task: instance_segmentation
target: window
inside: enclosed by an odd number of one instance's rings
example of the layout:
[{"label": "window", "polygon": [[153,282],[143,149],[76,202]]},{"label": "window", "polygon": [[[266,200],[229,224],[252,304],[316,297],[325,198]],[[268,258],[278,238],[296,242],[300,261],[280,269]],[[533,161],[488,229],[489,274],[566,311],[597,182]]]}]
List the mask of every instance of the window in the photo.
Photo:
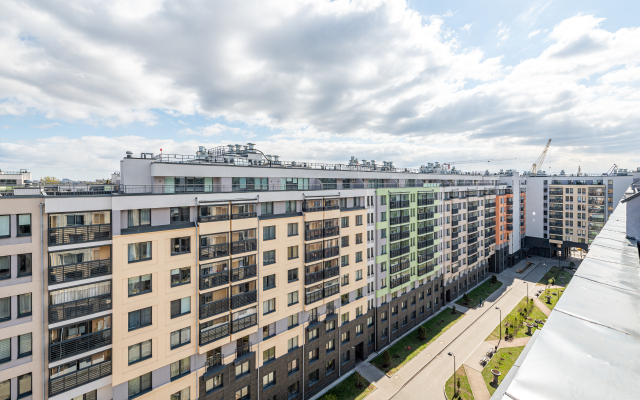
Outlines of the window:
[{"label": "window", "polygon": [[299,323],[299,316],[297,313],[288,317],[288,328],[290,329],[298,325]]},{"label": "window", "polygon": [[144,275],[136,277],[130,278],[128,280],[128,296],[138,295],[151,292],[152,290],[151,274],[147,274],[149,275]]},{"label": "window", "polygon": [[287,232],[288,230],[288,235],[289,237],[298,235],[298,223],[290,223],[289,222]]},{"label": "window", "polygon": [[348,266],[349,264],[349,255],[345,255],[341,256],[341,266]]},{"label": "window", "polygon": [[326,332],[329,332],[335,330],[335,320],[332,320],[326,323]]},{"label": "window", "polygon": [[187,297],[171,301],[171,318],[179,317],[190,313],[191,297]]},{"label": "window", "polygon": [[152,340],[148,340],[128,347],[128,364],[130,365],[143,360],[148,359],[152,357]]},{"label": "window", "polygon": [[290,260],[299,258],[299,249],[297,245],[296,246],[292,246],[287,248],[288,258]]},{"label": "window", "polygon": [[151,390],[151,372],[150,372],[128,381],[128,391],[129,399],[133,397],[140,394]]},{"label": "window", "polygon": [[341,239],[341,247],[348,247],[349,245],[349,236],[343,236]]},{"label": "window", "polygon": [[174,207],[170,209],[170,224],[174,224],[184,222],[190,222],[190,207]]},{"label": "window", "polygon": [[383,328],[381,334],[381,336],[382,340],[386,339],[388,335],[388,328]]},{"label": "window", "polygon": [[170,368],[171,380],[179,378],[189,373],[190,373],[190,357],[186,357],[186,358],[179,360],[175,362],[171,363]]},{"label": "window", "polygon": [[288,339],[288,351],[290,351],[296,349],[298,346],[298,336],[295,336],[295,337]]},{"label": "window", "polygon": [[11,381],[12,380],[8,379],[7,380],[0,382],[0,400],[11,400]]},{"label": "window", "polygon": [[348,332],[343,332],[341,336],[341,341],[343,344],[349,342],[350,340],[350,331],[346,331]]},{"label": "window", "polygon": [[309,341],[311,341],[317,339],[319,336],[319,330],[317,327],[316,329],[310,330],[309,333]]},{"label": "window", "polygon": [[19,346],[18,351],[18,358],[26,357],[32,354],[32,333],[28,333],[26,334],[18,336],[18,342]]},{"label": "window", "polygon": [[265,202],[261,203],[261,215],[269,215],[273,214],[273,202]]},{"label": "window", "polygon": [[363,270],[361,269],[356,271],[356,281],[358,281],[362,279],[363,279]]},{"label": "window", "polygon": [[391,308],[392,315],[396,315],[398,312],[398,307],[397,305]]},{"label": "window", "polygon": [[27,276],[32,276],[32,253],[27,254],[20,254],[17,256],[18,266],[18,277]]},{"label": "window", "polygon": [[308,352],[308,354],[309,362],[314,361],[319,359],[319,350],[320,349],[316,348]]},{"label": "window", "polygon": [[273,347],[269,349],[263,351],[263,363],[266,363],[271,361],[275,359],[275,347]]},{"label": "window", "polygon": [[149,240],[148,242],[132,243],[128,245],[128,262],[130,263],[143,261],[152,259],[151,248],[151,243]]},{"label": "window", "polygon": [[381,322],[385,322],[387,319],[387,312],[385,311],[386,312],[381,312]]},{"label": "window", "polygon": [[22,375],[18,377],[18,398],[25,397],[31,394],[32,392],[32,375],[33,374],[29,373],[28,374]]},{"label": "window", "polygon": [[[10,361],[11,361],[11,338],[8,338],[0,340],[0,363],[4,363]],[[0,396],[0,399],[4,399],[4,398]]]},{"label": "window", "polygon": [[275,371],[273,371],[263,376],[263,389],[275,384]]},{"label": "window", "polygon": [[237,378],[246,374],[250,372],[250,361],[247,361],[235,367],[235,374],[236,378]]},{"label": "window", "polygon": [[263,326],[263,339],[266,339],[276,335],[276,327],[275,323],[274,323],[267,325]]},{"label": "window", "polygon": [[18,229],[17,236],[31,236],[31,214],[20,214],[17,216],[18,222]]},{"label": "window", "polygon": [[276,237],[275,226],[267,226],[263,227],[263,240],[274,240]]},{"label": "window", "polygon": [[356,225],[359,226],[363,224],[362,219],[362,215],[356,215]]},{"label": "window", "polygon": [[288,373],[290,374],[299,370],[299,359],[297,359],[290,361],[288,364]]},{"label": "window", "polygon": [[10,215],[0,215],[0,238],[5,238],[10,237]]},{"label": "window", "polygon": [[343,217],[341,217],[341,226],[342,228],[346,228],[349,227],[349,217],[347,216]]},{"label": "window", "polygon": [[235,400],[248,400],[250,397],[250,385],[248,385],[237,391],[236,392],[235,396]]},{"label": "window", "polygon": [[270,313],[275,312],[275,298],[263,302],[263,315],[269,314]]},{"label": "window", "polygon": [[356,308],[356,318],[357,318],[363,315],[363,306],[360,306]]},{"label": "window", "polygon": [[184,237],[180,238],[171,238],[171,254],[173,255],[190,253],[190,237]]},{"label": "window", "polygon": [[298,381],[293,384],[289,386],[288,387],[288,397],[290,398],[298,394],[299,394],[299,381]]},{"label": "window", "polygon": [[316,370],[309,374],[309,386],[311,386],[317,382],[319,381],[319,371],[317,368]]},{"label": "window", "polygon": [[184,389],[171,395],[170,400],[190,400],[190,387],[188,387]]},{"label": "window", "polygon": [[138,210],[128,210],[128,227],[145,226],[150,226],[151,213],[149,209],[142,209]]},{"label": "window", "polygon": [[374,323],[373,317],[369,317],[367,320],[367,326],[369,327],[373,325]]},{"label": "window", "polygon": [[32,293],[22,294],[18,295],[18,318],[26,317],[32,314]]},{"label": "window", "polygon": [[0,280],[3,279],[10,279],[11,277],[11,257],[9,256],[1,256],[0,259]]},{"label": "window", "polygon": [[271,289],[276,287],[276,285],[275,274],[271,274],[273,275],[270,275],[263,277],[263,290],[266,290]]},{"label": "window", "polygon": [[0,321],[4,321],[12,319],[11,318],[11,299],[10,297],[6,297],[4,298],[0,298]]},{"label": "window", "polygon": [[293,291],[295,292],[288,293],[287,298],[288,302],[288,306],[291,306],[298,303],[298,291]]},{"label": "window", "polygon": [[[349,283],[349,274],[344,274],[342,277],[342,283],[341,281],[342,286],[348,285]],[[348,295],[344,295],[342,296],[347,296],[347,300],[346,303],[343,300],[343,304],[345,304],[348,303]]]},{"label": "window", "polygon": [[295,200],[291,200],[289,201],[285,201],[285,212],[288,213],[294,213],[297,211],[296,202]]},{"label": "window", "polygon": [[152,323],[152,308],[148,307],[140,310],[129,312],[128,317],[128,330],[130,331],[141,328],[146,326],[150,326]]},{"label": "window", "polygon": [[263,265],[268,265],[272,264],[276,262],[275,255],[275,250],[269,250],[271,251],[267,251],[263,252]]},{"label": "window", "polygon": [[326,352],[329,353],[334,350],[335,350],[335,341],[336,340],[332,339],[331,340],[327,342],[325,346],[326,348]]},{"label": "window", "polygon": [[187,344],[190,343],[190,326],[176,331],[171,332],[170,341],[170,349],[174,349]]},{"label": "window", "polygon": [[364,325],[360,324],[356,326],[356,336],[358,336],[362,334],[363,332],[363,326]]},{"label": "window", "polygon": [[175,269],[171,270],[171,285],[172,287],[190,283],[190,267],[183,267],[185,268]]},{"label": "window", "polygon": [[327,375],[335,371],[335,360],[332,360],[326,363],[326,375]]},{"label": "window", "polygon": [[343,364],[349,362],[350,360],[350,351],[348,351],[342,354],[342,362]]}]

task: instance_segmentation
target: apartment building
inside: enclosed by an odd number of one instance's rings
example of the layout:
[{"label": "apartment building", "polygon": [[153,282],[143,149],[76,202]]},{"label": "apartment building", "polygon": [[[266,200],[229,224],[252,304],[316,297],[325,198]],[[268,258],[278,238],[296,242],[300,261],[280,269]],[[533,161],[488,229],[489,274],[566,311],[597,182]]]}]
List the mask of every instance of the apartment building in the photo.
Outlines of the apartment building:
[{"label": "apartment building", "polygon": [[0,331],[6,361],[0,364],[0,399],[34,398],[100,400],[141,398],[199,399],[308,399],[356,366],[357,362],[380,350],[489,277],[490,272],[501,272],[522,256],[530,223],[525,224],[530,178],[513,172],[495,175],[400,169],[388,163],[317,164],[279,161],[277,156],[265,156],[250,145],[197,151],[196,156],[129,154],[122,160],[116,184],[17,186],[0,192],[0,262],[6,277],[0,283],[8,289]]}]

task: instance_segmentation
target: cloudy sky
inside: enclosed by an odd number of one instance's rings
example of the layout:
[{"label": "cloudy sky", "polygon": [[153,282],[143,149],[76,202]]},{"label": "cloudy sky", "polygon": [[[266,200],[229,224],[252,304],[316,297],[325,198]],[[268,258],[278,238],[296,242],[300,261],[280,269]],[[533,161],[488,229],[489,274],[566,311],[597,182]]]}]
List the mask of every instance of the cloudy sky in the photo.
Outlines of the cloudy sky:
[{"label": "cloudy sky", "polygon": [[4,0],[0,2],[0,169],[29,168],[37,179],[42,175],[82,179],[102,178],[118,169],[125,151],[193,154],[198,147],[253,142],[266,153],[279,154],[283,160],[346,162],[352,155],[361,159],[392,160],[397,166],[414,167],[428,162],[496,158],[517,158],[512,161],[464,165],[465,170],[529,169],[550,137],[553,141],[544,168],[547,172],[606,171],[614,162],[625,168],[640,168],[640,26],[638,1],[587,0],[521,1],[284,0],[270,1],[66,0],[62,3],[43,0]]}]

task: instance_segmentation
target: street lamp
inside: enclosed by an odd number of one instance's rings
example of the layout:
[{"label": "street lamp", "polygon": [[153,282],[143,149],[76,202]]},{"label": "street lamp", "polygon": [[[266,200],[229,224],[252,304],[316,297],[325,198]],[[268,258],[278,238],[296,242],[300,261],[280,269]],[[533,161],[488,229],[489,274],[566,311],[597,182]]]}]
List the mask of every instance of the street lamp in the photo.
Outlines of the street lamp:
[{"label": "street lamp", "polygon": [[500,330],[500,334],[498,346],[496,348],[497,351],[497,348],[501,342],[502,335],[501,330],[501,320],[502,322],[501,313],[501,309],[498,307],[494,307],[499,310],[500,314],[499,326]]},{"label": "street lamp", "polygon": [[456,377],[456,370],[455,355],[451,352],[449,352],[448,355],[453,357],[454,361],[454,371],[453,378],[454,376],[453,382],[454,390],[454,394],[457,394]]}]

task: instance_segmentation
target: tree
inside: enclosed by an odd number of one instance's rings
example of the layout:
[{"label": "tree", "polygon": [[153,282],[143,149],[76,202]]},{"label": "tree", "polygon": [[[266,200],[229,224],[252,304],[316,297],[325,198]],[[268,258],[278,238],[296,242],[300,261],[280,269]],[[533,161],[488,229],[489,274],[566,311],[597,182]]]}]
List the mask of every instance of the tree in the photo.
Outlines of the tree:
[{"label": "tree", "polygon": [[456,313],[456,307],[455,304],[452,308],[452,309],[451,313],[454,314]]},{"label": "tree", "polygon": [[427,338],[427,331],[426,327],[422,326],[421,325],[418,331],[419,339],[422,340],[426,340]]},{"label": "tree", "polygon": [[388,367],[391,363],[391,355],[389,351],[387,350],[385,350],[382,355],[382,359],[383,367]]},{"label": "tree", "polygon": [[465,304],[469,304],[470,302],[470,298],[468,294],[466,292],[463,296],[463,302],[464,300]]},{"label": "tree", "polygon": [[491,279],[491,283],[496,283],[497,281],[497,277],[496,275],[492,275]]},{"label": "tree", "polygon": [[55,177],[50,176],[46,176],[40,180],[44,181],[42,182],[49,183],[59,183],[59,180]]}]

